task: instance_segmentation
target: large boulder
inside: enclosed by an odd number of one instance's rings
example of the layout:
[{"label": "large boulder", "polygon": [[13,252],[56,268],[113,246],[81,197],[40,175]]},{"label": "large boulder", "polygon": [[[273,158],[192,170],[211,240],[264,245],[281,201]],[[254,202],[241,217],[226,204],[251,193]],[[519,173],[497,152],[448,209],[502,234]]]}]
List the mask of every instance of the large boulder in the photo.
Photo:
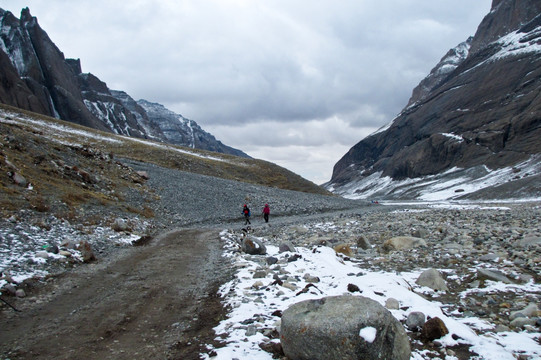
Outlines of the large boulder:
[{"label": "large boulder", "polygon": [[343,295],[296,303],[283,312],[281,323],[281,342],[285,355],[292,360],[309,360],[386,359],[400,360],[410,359],[411,351],[408,337],[402,325],[390,312],[377,302],[368,298],[359,296]]}]

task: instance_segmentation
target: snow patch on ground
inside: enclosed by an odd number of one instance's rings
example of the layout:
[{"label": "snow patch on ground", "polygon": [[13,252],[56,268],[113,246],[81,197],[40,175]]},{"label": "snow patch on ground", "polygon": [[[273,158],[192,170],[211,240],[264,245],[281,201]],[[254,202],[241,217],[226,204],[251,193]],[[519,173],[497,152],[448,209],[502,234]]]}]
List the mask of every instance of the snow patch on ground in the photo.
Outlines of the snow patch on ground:
[{"label": "snow patch on ground", "polygon": [[[406,273],[371,272],[360,268],[353,259],[344,257],[328,247],[318,245],[311,248],[297,247],[299,257],[298,261],[288,262],[289,253],[279,253],[278,248],[265,238],[258,238],[267,246],[268,255],[278,258],[281,273],[286,274],[290,277],[295,290],[274,284],[274,279],[269,276],[261,279],[254,279],[253,275],[260,267],[257,257],[240,253],[233,232],[223,231],[220,238],[225,242],[226,251],[225,256],[231,259],[236,270],[235,279],[221,287],[220,292],[224,303],[232,309],[226,318],[214,329],[219,337],[227,343],[225,347],[215,349],[216,356],[201,355],[208,359],[272,359],[272,355],[261,350],[259,343],[279,340],[271,339],[263,334],[280,328],[280,318],[272,315],[277,310],[283,311],[295,303],[306,300],[346,294],[347,284],[353,284],[359,287],[363,296],[373,299],[384,306],[388,298],[398,299],[400,303],[400,310],[390,310],[397,320],[405,320],[410,312],[419,311],[430,317],[438,317],[443,320],[450,333],[439,340],[443,347],[450,347],[461,344],[467,344],[478,354],[480,359],[514,360],[518,354],[541,358],[541,347],[536,340],[541,334],[537,332],[494,332],[490,324],[477,317],[459,318],[441,311],[445,304],[436,301],[437,295],[433,290],[416,285],[415,281],[422,270]],[[527,293],[541,293],[541,285],[531,282],[524,285],[508,284],[495,284],[483,289],[471,289],[472,292],[489,291],[511,291]],[[424,350],[412,351],[412,359],[451,359],[446,356],[429,354]],[[365,328],[358,334],[369,342],[373,338],[375,329]],[[305,280],[304,274],[317,277],[321,280],[311,286]],[[256,324],[257,332],[249,335],[246,324]],[[331,223],[320,223],[312,226],[327,228],[335,225]],[[431,294],[432,300],[422,294]],[[463,296],[468,296],[468,292],[464,292]],[[479,328],[485,330],[478,333]]]}]

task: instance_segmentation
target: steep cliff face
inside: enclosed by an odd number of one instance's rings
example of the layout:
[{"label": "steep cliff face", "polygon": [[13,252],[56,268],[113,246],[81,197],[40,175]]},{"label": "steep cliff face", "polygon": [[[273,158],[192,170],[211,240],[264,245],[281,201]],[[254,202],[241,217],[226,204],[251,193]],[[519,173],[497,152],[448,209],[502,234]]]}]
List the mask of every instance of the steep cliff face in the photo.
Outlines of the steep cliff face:
[{"label": "steep cliff face", "polygon": [[[528,161],[541,152],[541,53],[541,3],[537,1],[513,0],[494,1],[492,10],[482,22],[467,51],[452,50],[432,72],[414,91],[408,106],[386,127],[364,139],[349,150],[335,166],[331,180],[327,186],[339,193],[354,193],[359,197],[373,187],[364,180],[369,179],[384,178],[395,183],[387,188],[378,190],[381,196],[397,196],[393,189],[397,181],[404,181],[469,169],[486,169],[486,171],[470,171],[469,176],[486,176],[486,172],[515,166]],[[439,71],[448,67],[449,55],[460,53],[468,56],[450,56],[456,60],[448,72]],[[408,192],[407,196],[414,197],[420,194]],[[464,43],[458,48],[465,48]]]},{"label": "steep cliff face", "polygon": [[[247,157],[244,153],[236,149],[226,146],[204,131],[194,121],[190,120],[190,126],[163,126],[163,119],[154,116],[150,118],[145,109],[126,93],[109,89],[107,84],[92,74],[82,72],[80,59],[65,59],[63,54],[39,25],[37,19],[31,16],[28,8],[22,10],[20,20],[8,11],[0,10],[0,102],[10,105],[108,132],[202,149]],[[182,117],[167,110],[174,117]]]}]

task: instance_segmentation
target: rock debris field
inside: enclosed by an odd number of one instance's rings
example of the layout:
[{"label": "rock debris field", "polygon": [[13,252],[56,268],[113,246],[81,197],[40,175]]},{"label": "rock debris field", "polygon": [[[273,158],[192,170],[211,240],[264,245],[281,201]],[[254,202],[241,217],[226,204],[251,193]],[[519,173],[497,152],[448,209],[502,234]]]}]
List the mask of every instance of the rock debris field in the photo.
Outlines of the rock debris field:
[{"label": "rock debris field", "polygon": [[[68,221],[28,211],[20,211],[9,218],[0,220],[0,258],[2,296],[8,303],[24,308],[31,297],[20,284],[26,279],[45,279],[69,269],[85,268],[89,262],[113,259],[119,251],[140,244],[152,243],[159,234],[176,229],[211,229],[221,233],[218,240],[223,247],[222,264],[230,262],[234,277],[224,280],[218,292],[225,309],[224,316],[215,321],[211,336],[220,341],[209,341],[209,337],[199,337],[202,346],[193,350],[192,358],[223,359],[260,359],[285,358],[280,341],[282,316],[290,306],[302,301],[339,296],[367,297],[385,307],[403,327],[409,340],[412,359],[533,359],[541,357],[540,333],[541,267],[541,231],[539,202],[509,202],[502,204],[376,204],[267,188],[175,171],[135,162],[125,162],[135,170],[148,172],[147,186],[156,202],[148,202],[149,192],[129,190],[124,197],[136,206],[144,201],[153,208],[156,217],[147,219],[132,213],[108,213],[106,209],[88,207],[88,214],[115,217],[109,224],[72,224]],[[424,324],[437,317],[444,323],[441,335],[428,336],[423,332]],[[240,212],[245,202],[252,208],[252,225],[246,228]],[[378,331],[368,327],[358,335],[365,341],[378,341]],[[271,205],[271,222],[266,225],[259,214],[265,202]],[[3,302],[2,316],[12,318],[17,315]],[[255,252],[246,248],[246,240],[255,245]],[[88,255],[80,245],[86,243],[92,252]],[[330,326],[340,325],[330,319]],[[3,355],[10,355],[5,347]]]},{"label": "rock debris field", "polygon": [[[284,226],[258,226],[247,237],[264,250],[265,255],[250,255],[241,250],[246,237],[242,231],[230,230],[222,232],[222,238],[228,245],[227,255],[232,259],[238,271],[236,279],[222,287],[222,295],[232,310],[229,319],[222,322],[216,329],[229,344],[226,348],[218,349],[216,359],[272,359],[271,355],[261,352],[261,348],[274,352],[275,357],[282,355],[280,346],[281,314],[290,306],[301,301],[348,294],[371,298],[387,308],[404,326],[410,339],[412,359],[535,359],[541,356],[540,312],[541,288],[540,284],[541,254],[540,207],[533,204],[508,204],[504,206],[447,206],[387,211],[372,211],[361,214],[343,214],[337,217]],[[436,317],[443,320],[446,330],[435,338],[427,339],[422,332],[424,321]],[[339,320],[328,319],[327,327],[340,330]],[[309,346],[317,346],[317,340]]]}]

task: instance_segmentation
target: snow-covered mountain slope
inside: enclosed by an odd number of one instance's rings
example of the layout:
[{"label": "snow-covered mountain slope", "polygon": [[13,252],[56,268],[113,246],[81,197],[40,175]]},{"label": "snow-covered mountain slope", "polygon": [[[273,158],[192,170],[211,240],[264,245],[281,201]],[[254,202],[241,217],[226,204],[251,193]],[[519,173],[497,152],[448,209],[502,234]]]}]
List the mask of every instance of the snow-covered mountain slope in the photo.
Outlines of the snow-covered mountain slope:
[{"label": "snow-covered mountain slope", "polygon": [[384,199],[413,199],[427,201],[433,201],[463,199],[541,199],[540,182],[541,184],[541,155],[538,154],[523,162],[512,167],[508,167],[492,170],[483,165],[466,169],[462,168],[452,168],[440,174],[397,180],[378,172],[336,188],[330,185],[327,189],[346,198],[355,199],[379,200]]},{"label": "snow-covered mountain slope", "polygon": [[[541,196],[541,185],[538,165],[541,151],[541,55],[541,3],[537,1],[502,0],[494,3],[491,13],[485,17],[474,37],[448,53],[425,80],[415,89],[408,105],[392,122],[356,144],[335,165],[331,181],[324,185],[336,193],[358,198],[395,198],[412,199],[436,197],[458,198],[482,196],[486,198],[529,197]],[[511,8],[516,10],[511,17],[507,11]]]}]

